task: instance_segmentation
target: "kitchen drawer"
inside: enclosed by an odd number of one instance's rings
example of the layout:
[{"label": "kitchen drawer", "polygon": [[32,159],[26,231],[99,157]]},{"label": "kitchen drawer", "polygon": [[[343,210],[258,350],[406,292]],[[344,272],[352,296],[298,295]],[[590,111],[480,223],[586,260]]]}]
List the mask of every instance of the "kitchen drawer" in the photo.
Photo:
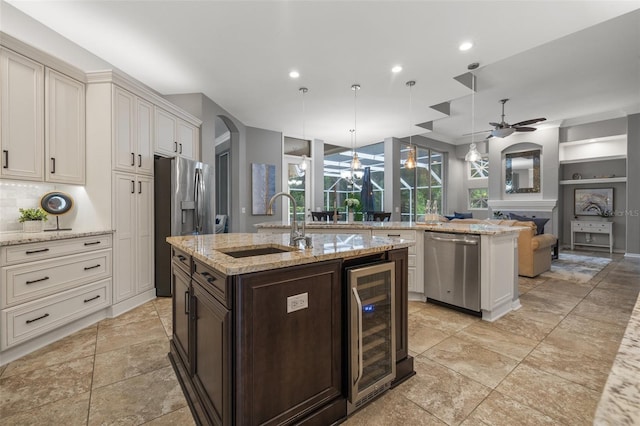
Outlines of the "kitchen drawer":
[{"label": "kitchen drawer", "polygon": [[194,259],[193,266],[193,279],[200,284],[229,309],[231,306],[231,280],[227,278],[207,265],[198,260]]},{"label": "kitchen drawer", "polygon": [[[391,237],[400,238],[411,241],[416,241],[416,232],[411,230],[394,230],[391,229],[387,230],[372,230],[372,236],[377,237]],[[408,247],[408,251],[409,255],[416,255],[416,246],[412,246]]]},{"label": "kitchen drawer", "polygon": [[594,222],[592,223],[586,222],[573,223],[573,231],[578,232],[606,233],[609,233],[610,227],[610,223],[602,223]]},{"label": "kitchen drawer", "polygon": [[49,295],[78,286],[110,277],[112,273],[112,249],[107,249],[80,254],[4,267],[2,269],[2,279],[1,287],[3,296],[0,302],[0,308],[2,309]]},{"label": "kitchen drawer", "polygon": [[191,275],[191,256],[188,254],[172,246],[171,251],[172,256],[172,260],[174,264],[180,267],[189,275]]},{"label": "kitchen drawer", "polygon": [[38,260],[42,260],[65,255],[73,254],[100,249],[112,247],[112,234],[104,234],[97,236],[74,238],[8,246],[0,247],[0,263],[4,266]]},{"label": "kitchen drawer", "polygon": [[111,278],[76,288],[51,296],[0,311],[0,325],[3,331],[3,337],[0,341],[0,351],[33,338],[99,310],[109,306],[111,302],[112,283]]}]

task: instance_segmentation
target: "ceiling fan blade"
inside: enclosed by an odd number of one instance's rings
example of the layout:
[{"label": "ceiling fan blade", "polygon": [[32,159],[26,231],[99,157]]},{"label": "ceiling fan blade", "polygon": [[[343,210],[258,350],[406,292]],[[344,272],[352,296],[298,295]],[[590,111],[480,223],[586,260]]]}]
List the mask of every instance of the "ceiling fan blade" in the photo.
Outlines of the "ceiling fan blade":
[{"label": "ceiling fan blade", "polygon": [[532,119],[523,121],[513,124],[514,128],[516,126],[525,126],[537,123],[546,120],[546,118],[534,118],[536,119]]},{"label": "ceiling fan blade", "polygon": [[501,123],[491,122],[489,122],[490,125],[496,127],[500,127],[502,126]]},{"label": "ceiling fan blade", "polygon": [[517,132],[531,132],[537,130],[536,128],[530,127],[514,127]]}]

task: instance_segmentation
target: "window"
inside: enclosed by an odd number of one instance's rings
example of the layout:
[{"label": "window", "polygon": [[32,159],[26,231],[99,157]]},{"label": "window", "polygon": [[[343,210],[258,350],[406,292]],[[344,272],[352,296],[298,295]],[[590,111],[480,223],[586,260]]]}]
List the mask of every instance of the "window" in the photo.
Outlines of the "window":
[{"label": "window", "polygon": [[[413,146],[416,151],[416,158],[417,166],[413,169],[407,169],[403,166],[400,171],[401,215],[401,221],[416,221],[424,218],[427,202],[431,205],[436,204],[438,215],[443,211],[444,189],[444,154],[436,151]],[[401,155],[402,161],[406,160],[409,149],[409,145],[403,145]]]},{"label": "window", "polygon": [[469,192],[469,209],[488,209],[488,188],[472,188],[468,190]]},{"label": "window", "polygon": [[469,162],[469,179],[475,179],[488,178],[489,166],[488,159],[483,158],[476,162]]}]

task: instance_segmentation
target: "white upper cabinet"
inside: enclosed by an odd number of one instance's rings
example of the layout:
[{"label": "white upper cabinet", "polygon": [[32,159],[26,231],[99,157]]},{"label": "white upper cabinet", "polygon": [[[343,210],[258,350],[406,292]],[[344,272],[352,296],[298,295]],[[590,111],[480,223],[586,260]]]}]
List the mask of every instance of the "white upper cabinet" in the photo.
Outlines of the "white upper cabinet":
[{"label": "white upper cabinet", "polygon": [[156,142],[155,151],[160,154],[168,156],[179,156],[194,160],[197,160],[197,144],[199,136],[199,132],[197,127],[156,106],[155,111],[155,118]]},{"label": "white upper cabinet", "polygon": [[153,174],[153,105],[142,99],[119,87],[114,86],[113,97],[114,137],[113,150],[113,169],[146,174]]},{"label": "white upper cabinet", "polygon": [[7,49],[0,48],[0,143],[2,150],[0,177],[39,181],[43,181],[44,136],[44,66]]},{"label": "white upper cabinet", "polygon": [[45,107],[45,180],[49,182],[76,184],[85,184],[85,88],[84,84],[48,68],[45,75],[45,86],[46,90]]}]

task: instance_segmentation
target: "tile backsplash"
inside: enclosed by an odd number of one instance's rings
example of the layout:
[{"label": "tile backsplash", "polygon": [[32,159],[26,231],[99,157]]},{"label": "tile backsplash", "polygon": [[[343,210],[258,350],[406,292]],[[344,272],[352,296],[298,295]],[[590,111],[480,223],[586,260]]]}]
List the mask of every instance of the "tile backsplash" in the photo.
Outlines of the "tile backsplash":
[{"label": "tile backsplash", "polygon": [[[74,200],[74,208],[67,214],[59,216],[60,227],[86,228],[92,225],[87,223],[93,216],[93,210],[90,202],[83,187],[75,185],[65,185],[42,182],[34,182],[11,180],[0,180],[0,233],[22,232],[22,225],[18,220],[20,215],[19,208],[38,208],[41,197],[45,194],[52,191],[60,191],[70,194]],[[56,228],[56,217],[50,214],[44,228]],[[78,215],[79,210],[85,214]]]}]

